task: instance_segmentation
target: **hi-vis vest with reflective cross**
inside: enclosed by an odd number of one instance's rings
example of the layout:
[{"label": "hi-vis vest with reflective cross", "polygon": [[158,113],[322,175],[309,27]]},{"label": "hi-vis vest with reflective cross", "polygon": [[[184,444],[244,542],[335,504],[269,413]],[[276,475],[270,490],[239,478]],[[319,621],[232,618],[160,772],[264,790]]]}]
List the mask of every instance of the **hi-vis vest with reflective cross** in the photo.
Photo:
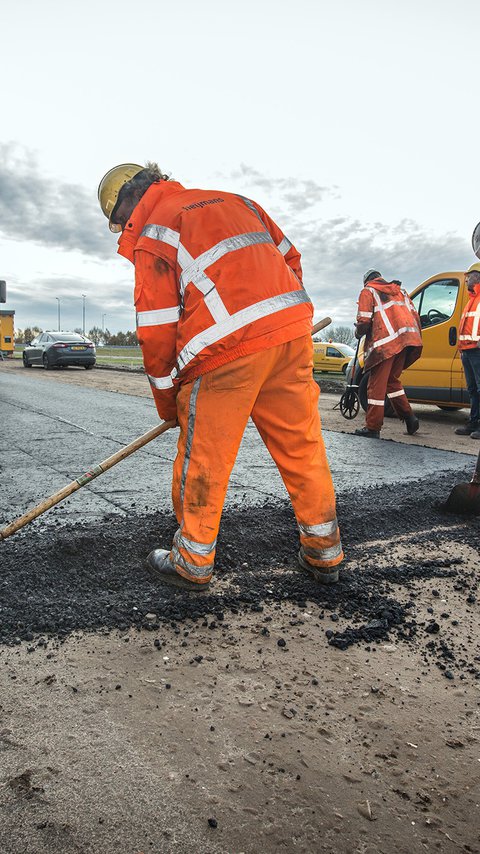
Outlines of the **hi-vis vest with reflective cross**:
[{"label": "hi-vis vest with reflective cross", "polygon": [[422,340],[418,315],[409,296],[398,284],[380,279],[372,281],[362,289],[358,302],[357,323],[372,323],[366,335],[364,351],[365,361],[365,368],[369,369],[381,362],[399,353],[406,348],[411,348],[406,359],[406,368],[419,358],[422,348]]},{"label": "hi-vis vest with reflective cross", "polygon": [[480,284],[474,285],[474,293],[470,298],[465,307],[460,321],[459,330],[459,341],[458,346],[459,350],[475,348],[479,345],[480,341]]},{"label": "hi-vis vest with reflective cross", "polygon": [[[162,259],[175,274],[178,287],[178,303],[165,305],[158,287],[155,307],[148,311],[137,311],[137,327],[161,327],[165,324],[177,324],[172,368],[168,376],[148,378],[156,389],[170,388],[177,377],[190,378],[223,363],[310,332],[313,306],[302,284],[299,253],[259,205],[244,197],[223,192],[185,189],[179,182],[169,181],[151,185],[137,205],[119,241],[119,253],[133,261],[135,253],[144,250]],[[288,337],[285,327],[298,328]],[[277,330],[283,330],[281,340],[276,340]]]}]

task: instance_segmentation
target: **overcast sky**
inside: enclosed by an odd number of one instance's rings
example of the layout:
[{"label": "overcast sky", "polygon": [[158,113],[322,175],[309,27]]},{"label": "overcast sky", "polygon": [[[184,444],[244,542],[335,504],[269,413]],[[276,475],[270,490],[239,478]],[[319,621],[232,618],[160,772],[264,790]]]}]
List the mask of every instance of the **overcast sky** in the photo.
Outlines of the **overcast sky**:
[{"label": "overcast sky", "polygon": [[105,171],[120,162],[153,160],[187,186],[220,189],[247,194],[263,205],[302,253],[306,287],[320,316],[328,313],[339,323],[351,323],[364,269],[378,267],[387,278],[400,278],[409,289],[436,272],[463,269],[474,261],[469,237],[480,216],[478,179],[479,113],[478,109],[480,5],[476,0],[245,0],[240,3],[211,0],[147,0],[135,5],[125,0],[84,0],[77,5],[58,0],[5,0],[0,5],[2,83],[0,89],[0,278],[7,280],[8,308],[15,309],[18,329],[36,323],[42,328],[56,328],[59,296],[63,330],[82,324],[82,294],[86,294],[86,326],[105,324],[112,331],[134,329],[132,302],[133,266],[116,254],[116,239],[97,205],[97,186]]}]

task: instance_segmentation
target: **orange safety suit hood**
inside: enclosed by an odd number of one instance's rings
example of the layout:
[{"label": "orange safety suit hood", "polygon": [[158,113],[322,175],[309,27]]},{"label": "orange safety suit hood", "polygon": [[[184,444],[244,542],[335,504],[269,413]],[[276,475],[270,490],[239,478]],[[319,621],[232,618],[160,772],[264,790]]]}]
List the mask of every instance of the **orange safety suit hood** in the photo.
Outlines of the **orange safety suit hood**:
[{"label": "orange safety suit hood", "polygon": [[118,240],[118,253],[134,263],[134,250],[142,231],[143,227],[158,204],[169,196],[185,189],[179,182],[169,181],[160,181],[152,184],[144,194],[134,209],[131,216]]},{"label": "orange safety suit hood", "polygon": [[402,293],[401,284],[398,280],[393,280],[388,282],[382,278],[377,278],[379,279],[372,280],[367,283],[367,287],[372,287],[377,291],[393,297],[393,298],[400,297]]}]

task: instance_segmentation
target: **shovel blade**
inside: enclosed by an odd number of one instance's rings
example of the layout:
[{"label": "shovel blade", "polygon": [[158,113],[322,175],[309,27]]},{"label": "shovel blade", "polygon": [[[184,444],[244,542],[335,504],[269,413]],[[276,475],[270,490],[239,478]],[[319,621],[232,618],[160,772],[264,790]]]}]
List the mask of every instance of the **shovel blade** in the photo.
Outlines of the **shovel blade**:
[{"label": "shovel blade", "polygon": [[464,515],[480,515],[480,484],[470,483],[460,483],[454,487],[442,508],[448,512],[456,513]]}]

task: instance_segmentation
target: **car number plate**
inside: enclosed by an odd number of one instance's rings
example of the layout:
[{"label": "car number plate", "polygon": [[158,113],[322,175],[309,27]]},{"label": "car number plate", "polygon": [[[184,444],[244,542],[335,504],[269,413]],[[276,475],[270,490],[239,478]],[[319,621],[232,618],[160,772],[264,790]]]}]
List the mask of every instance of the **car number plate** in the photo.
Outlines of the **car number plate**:
[{"label": "car number plate", "polygon": [[72,346],[71,349],[77,351],[82,350],[82,351],[86,349],[86,347],[82,346]]}]

